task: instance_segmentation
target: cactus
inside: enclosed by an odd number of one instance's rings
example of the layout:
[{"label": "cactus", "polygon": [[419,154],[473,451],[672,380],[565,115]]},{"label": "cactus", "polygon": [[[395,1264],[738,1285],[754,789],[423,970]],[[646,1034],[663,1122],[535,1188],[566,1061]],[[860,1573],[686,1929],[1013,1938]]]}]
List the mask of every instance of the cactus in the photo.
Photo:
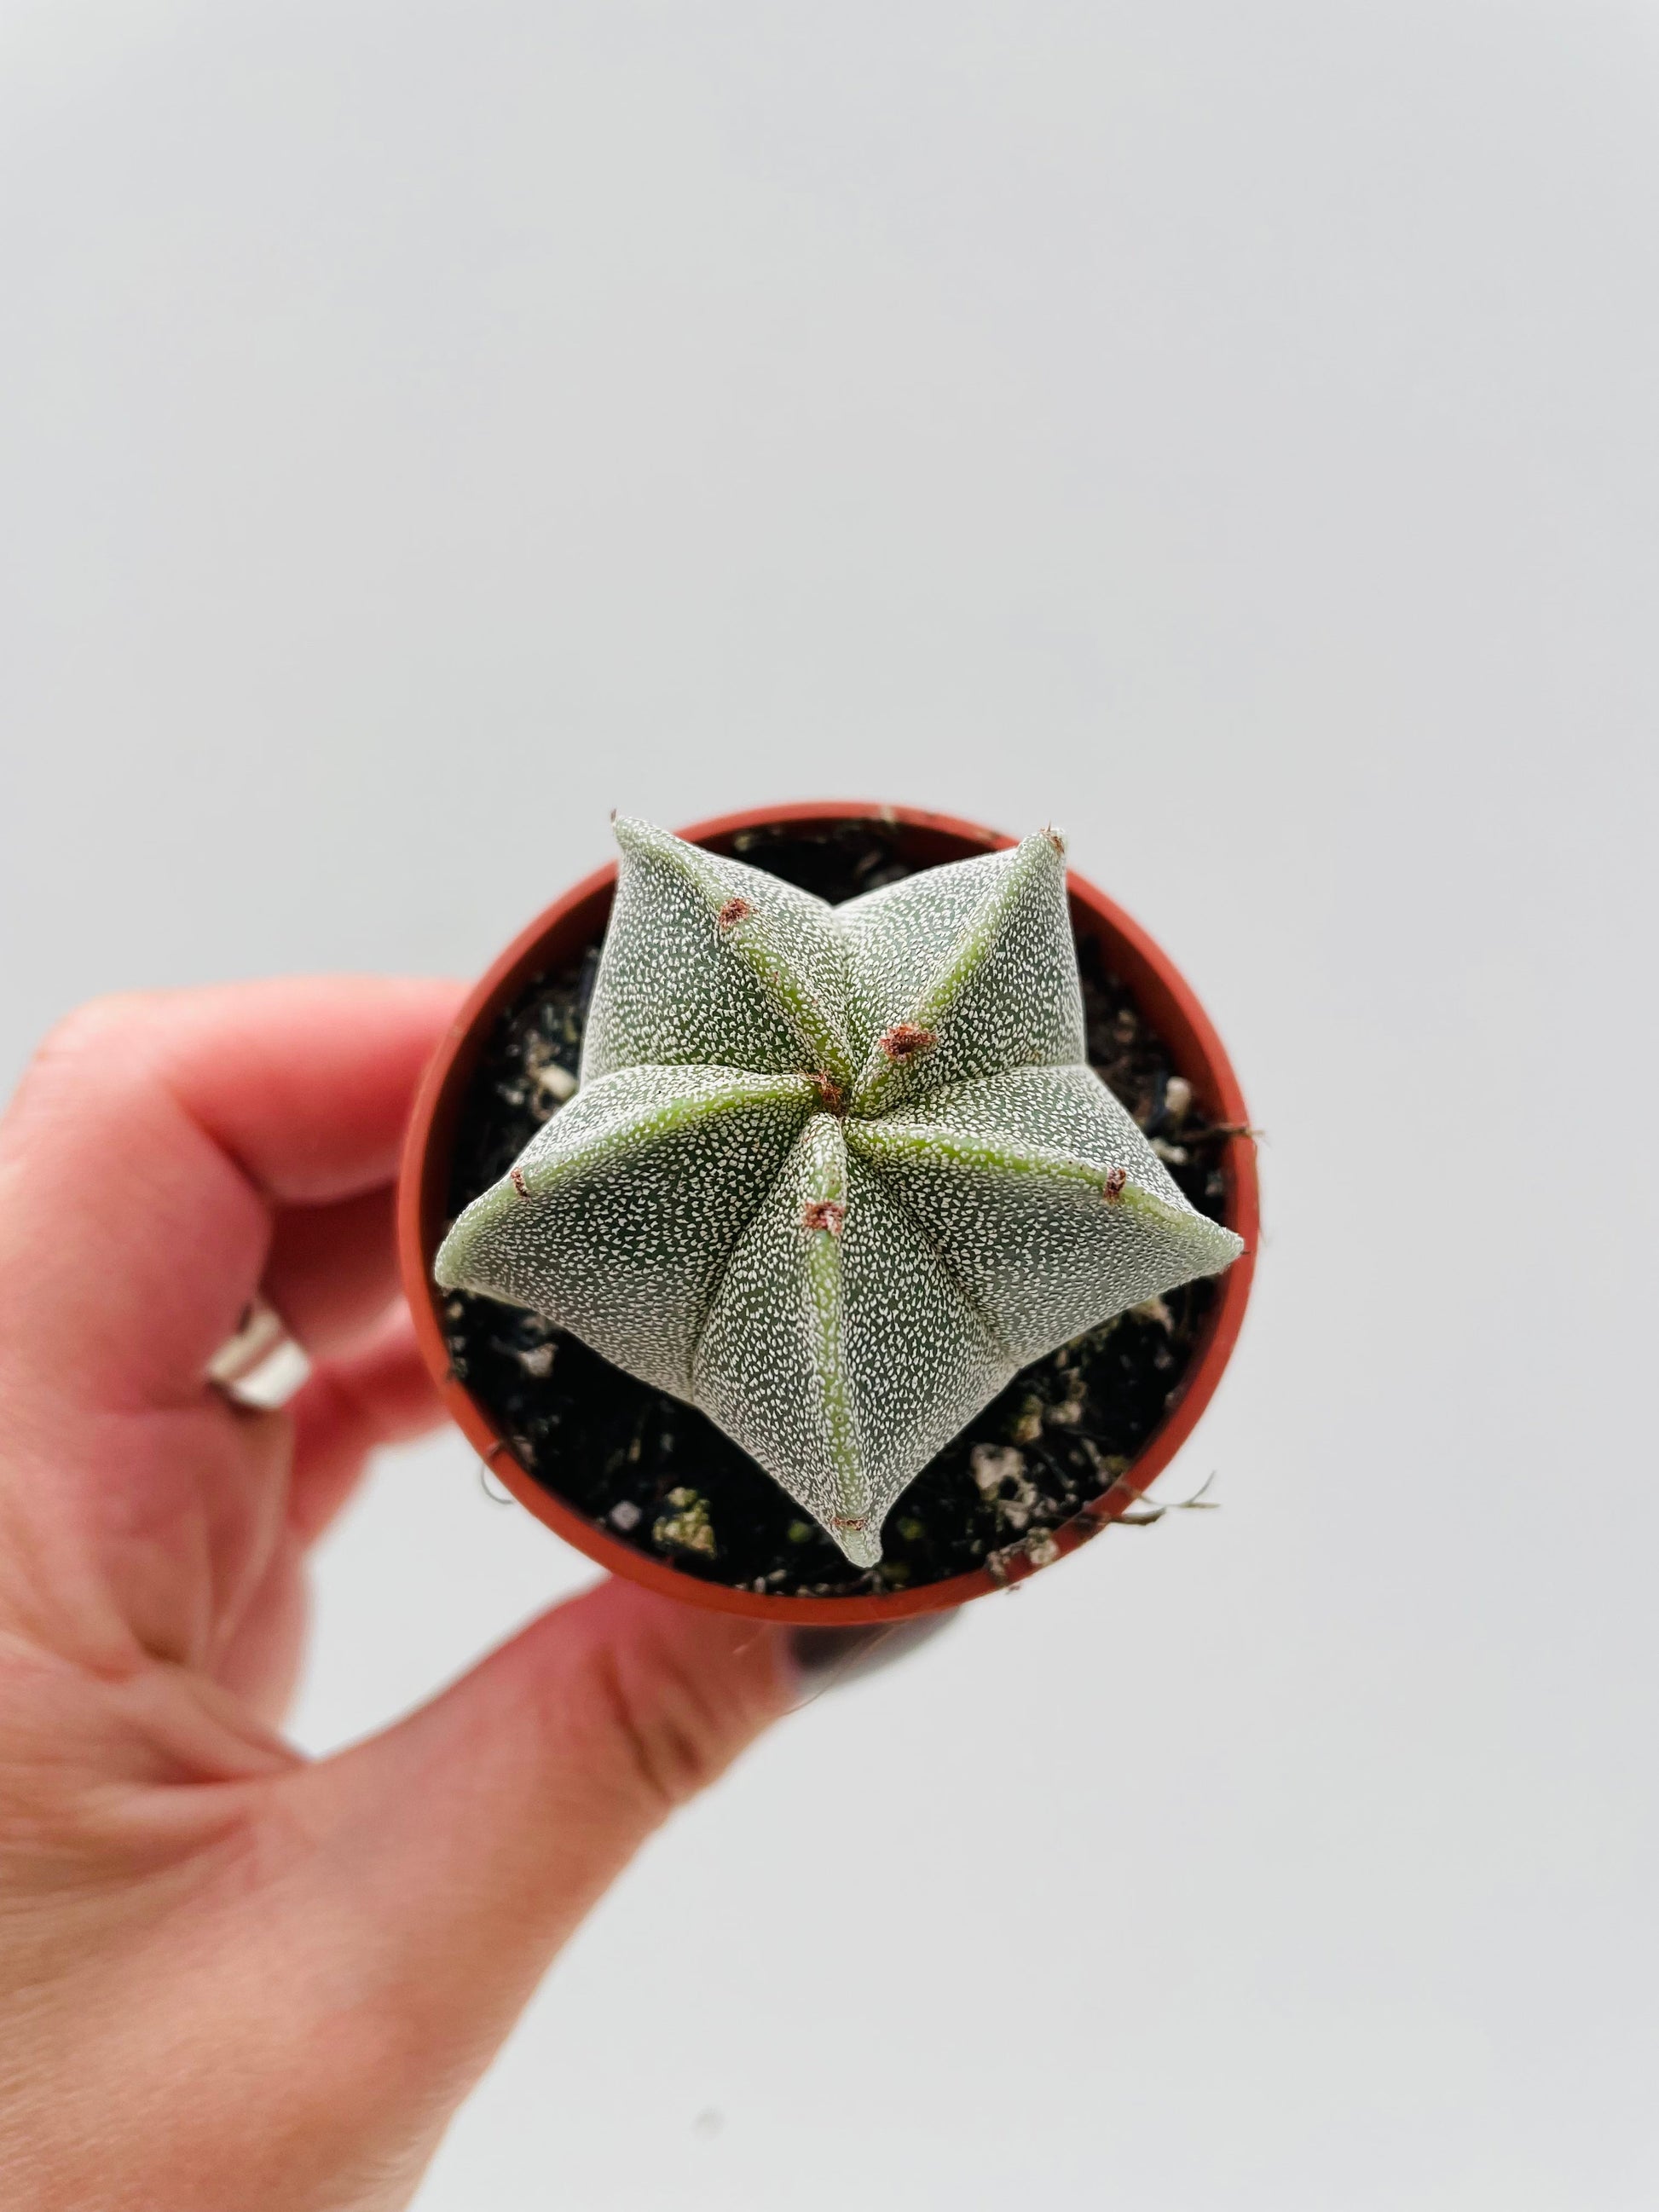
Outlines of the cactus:
[{"label": "cactus", "polygon": [[825,1528],[856,1566],[876,1564],[887,1512],[915,1475],[1024,1365],[1132,1306],[1231,1261],[1240,1240],[1189,1206],[1127,1113],[1089,1068],[1060,838],[1044,831],[1009,849],[929,870],[835,908],[778,879],[635,821],[617,820],[618,886],[585,1034],[579,1091],[533,1138],[507,1176],[465,1209],[437,1254],[436,1281],[531,1308],[643,1381],[700,1407]]}]

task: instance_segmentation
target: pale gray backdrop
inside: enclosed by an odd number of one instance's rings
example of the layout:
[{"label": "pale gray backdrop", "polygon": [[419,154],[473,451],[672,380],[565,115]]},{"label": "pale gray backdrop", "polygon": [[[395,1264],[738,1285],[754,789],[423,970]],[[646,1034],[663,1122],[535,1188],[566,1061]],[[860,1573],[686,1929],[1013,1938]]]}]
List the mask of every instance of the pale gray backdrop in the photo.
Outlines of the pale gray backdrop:
[{"label": "pale gray backdrop", "polygon": [[[1635,2212],[1656,2202],[1655,1936],[1652,1014],[1659,25],[1651,9],[1586,0],[9,0],[0,9],[5,1075],[71,1001],[110,987],[329,967],[476,971],[538,905],[604,856],[613,804],[671,822],[773,798],[868,793],[1072,832],[1075,860],[1165,940],[1209,1001],[1268,1137],[1260,1294],[1233,1372],[1165,1491],[1218,1471],[1222,1511],[1115,1535],[1012,1599],[981,1604],[924,1657],[799,1717],[652,1849],[574,1946],[437,2160],[421,2212],[931,2212],[1121,2205],[1135,2212]],[[387,1463],[326,1551],[300,1737],[325,1749],[407,1706],[586,1569],[523,1514],[491,1504],[451,1437]]]}]

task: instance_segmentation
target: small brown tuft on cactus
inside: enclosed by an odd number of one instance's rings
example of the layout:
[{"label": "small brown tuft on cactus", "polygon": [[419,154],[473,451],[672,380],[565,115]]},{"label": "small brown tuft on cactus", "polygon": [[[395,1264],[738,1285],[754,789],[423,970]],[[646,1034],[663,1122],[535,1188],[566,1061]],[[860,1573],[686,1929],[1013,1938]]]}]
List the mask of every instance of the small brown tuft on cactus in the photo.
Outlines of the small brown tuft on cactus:
[{"label": "small brown tuft on cactus", "polygon": [[531,1195],[523,1175],[520,1170],[515,1166],[509,1171],[509,1178],[514,1189],[521,1199],[528,1200]]},{"label": "small brown tuft on cactus", "polygon": [[1058,855],[1064,858],[1066,852],[1066,842],[1064,834],[1052,825],[1047,825],[1042,833]]},{"label": "small brown tuft on cactus", "polygon": [[934,1032],[909,1023],[901,1022],[888,1029],[878,1040],[880,1048],[889,1060],[899,1065],[908,1064],[933,1047],[937,1040]]},{"label": "small brown tuft on cactus", "polygon": [[726,901],[720,909],[717,918],[718,924],[722,931],[729,931],[746,918],[753,910],[750,902],[740,896],[734,896]]},{"label": "small brown tuft on cactus", "polygon": [[810,1079],[826,1111],[835,1115],[842,1115],[846,1109],[846,1096],[842,1087],[831,1078],[823,1073],[816,1073]]},{"label": "small brown tuft on cactus", "polygon": [[1103,1195],[1108,1202],[1113,1202],[1119,1199],[1127,1186],[1128,1179],[1127,1170],[1121,1166],[1115,1166],[1109,1170],[1104,1179]]},{"label": "small brown tuft on cactus", "polygon": [[834,1200],[817,1200],[805,1205],[802,1216],[803,1225],[809,1232],[826,1231],[835,1235],[841,1233],[847,1209],[843,1202]]}]

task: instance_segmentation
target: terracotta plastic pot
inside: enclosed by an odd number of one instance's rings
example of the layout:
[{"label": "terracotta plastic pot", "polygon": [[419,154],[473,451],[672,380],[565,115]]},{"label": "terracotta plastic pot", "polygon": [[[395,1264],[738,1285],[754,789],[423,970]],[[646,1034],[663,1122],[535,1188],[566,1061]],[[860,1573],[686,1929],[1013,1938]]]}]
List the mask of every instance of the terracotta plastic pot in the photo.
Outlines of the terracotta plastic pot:
[{"label": "terracotta plastic pot", "polygon": [[[532,1513],[604,1568],[684,1602],[776,1622],[847,1627],[947,1610],[1036,1571],[1022,1556],[1000,1577],[986,1569],[899,1592],[836,1598],[769,1595],[705,1582],[638,1553],[548,1491],[519,1464],[489,1412],[452,1375],[432,1261],[443,1231],[455,1125],[478,1058],[499,1012],[536,975],[570,962],[604,935],[617,873],[613,864],[582,880],[532,922],[499,957],[467,999],[428,1071],[416,1100],[404,1156],[398,1200],[398,1238],[403,1280],[423,1354],[452,1416],[495,1474]],[[1112,1488],[1053,1533],[1056,1556],[1065,1555],[1135,1504],[1188,1437],[1215,1389],[1237,1337],[1249,1292],[1259,1221],[1253,1140],[1238,1133],[1224,1141],[1224,1220],[1247,1249],[1224,1275],[1175,1400],[1154,1434]],[[1122,979],[1212,1121],[1243,1130],[1249,1117],[1224,1048],[1196,998],[1160,948],[1107,896],[1073,873],[1068,883],[1075,933],[1097,940],[1106,967]],[[926,867],[1009,846],[1014,839],[947,816],[860,802],[817,802],[757,809],[698,823],[679,833],[690,841],[728,853],[742,832],[785,824],[805,833],[852,819],[877,819],[896,829],[900,855]]]}]

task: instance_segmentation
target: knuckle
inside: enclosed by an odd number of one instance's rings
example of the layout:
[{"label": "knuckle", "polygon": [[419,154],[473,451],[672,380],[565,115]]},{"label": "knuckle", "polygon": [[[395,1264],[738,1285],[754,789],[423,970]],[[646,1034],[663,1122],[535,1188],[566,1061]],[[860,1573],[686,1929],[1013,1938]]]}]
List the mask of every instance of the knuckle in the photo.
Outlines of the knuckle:
[{"label": "knuckle", "polygon": [[155,1006],[157,994],[140,992],[104,994],[78,1006],[56,1021],[37,1047],[29,1069],[32,1076],[47,1075],[59,1066],[74,1065],[88,1057],[106,1055],[112,1041],[132,1033]]},{"label": "knuckle", "polygon": [[6,1116],[8,1139],[15,1144],[27,1133],[50,1127],[64,1101],[91,1101],[101,1106],[128,1097],[154,1078],[157,1015],[170,994],[137,991],[102,995],[84,1002],[59,1018],[39,1042],[26,1066]]},{"label": "knuckle", "polygon": [[597,1645],[589,1661],[594,1706],[605,1727],[612,1757],[620,1763],[626,1788],[660,1819],[708,1786],[727,1763],[729,1729],[708,1686],[672,1652],[659,1645],[622,1656],[609,1644]]},{"label": "knuckle", "polygon": [[141,992],[116,992],[100,994],[73,1007],[51,1027],[40,1048],[42,1055],[71,1052],[106,1042],[112,1029],[125,1026],[149,1003],[150,995]]}]

